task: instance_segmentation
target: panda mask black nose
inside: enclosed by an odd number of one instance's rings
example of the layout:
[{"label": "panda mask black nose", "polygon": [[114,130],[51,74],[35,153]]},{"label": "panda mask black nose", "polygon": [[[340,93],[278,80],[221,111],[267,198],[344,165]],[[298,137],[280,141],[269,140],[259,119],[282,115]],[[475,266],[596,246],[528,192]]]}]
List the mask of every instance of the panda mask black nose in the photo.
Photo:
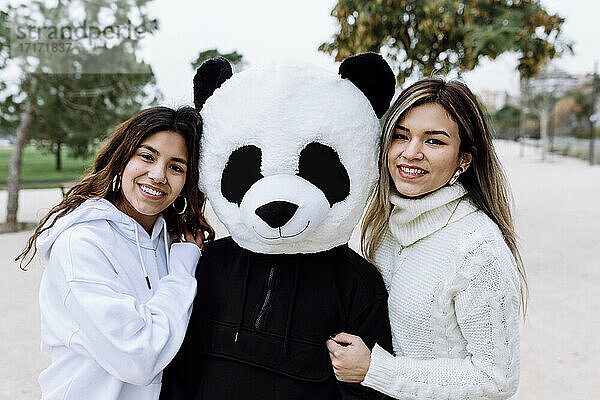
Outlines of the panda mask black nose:
[{"label": "panda mask black nose", "polygon": [[367,198],[377,179],[377,161],[380,137],[379,116],[386,110],[393,95],[395,80],[387,64],[378,55],[366,54],[345,61],[340,68],[341,77],[321,69],[303,65],[279,65],[247,70],[232,76],[227,62],[222,59],[211,60],[200,67],[195,78],[195,100],[204,121],[200,160],[200,186],[207,196],[214,210],[239,245],[254,252],[269,253],[307,253],[323,251],[347,242],[364,209]]},{"label": "panda mask black nose", "polygon": [[255,211],[255,213],[272,228],[276,229],[283,227],[286,223],[290,221],[298,209],[298,205],[285,201],[273,201],[259,207]]}]

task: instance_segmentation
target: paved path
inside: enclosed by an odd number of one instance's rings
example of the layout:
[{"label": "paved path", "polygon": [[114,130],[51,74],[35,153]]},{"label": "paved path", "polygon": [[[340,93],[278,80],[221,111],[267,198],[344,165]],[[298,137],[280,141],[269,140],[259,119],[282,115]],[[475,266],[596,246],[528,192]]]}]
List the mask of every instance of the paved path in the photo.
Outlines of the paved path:
[{"label": "paved path", "polygon": [[[545,163],[540,162],[534,149],[526,147],[524,157],[519,157],[519,145],[500,142],[497,146],[515,193],[517,229],[528,274],[531,293],[527,320],[521,331],[521,400],[554,399],[600,399],[600,385],[596,370],[600,354],[600,194],[600,166],[590,167],[583,161],[556,157]],[[28,272],[21,272],[13,259],[23,246],[29,233],[0,234],[0,374],[0,400],[40,399],[37,375],[48,363],[48,359],[39,352],[40,330],[37,291],[43,267],[37,259],[33,262]],[[19,216],[21,221],[34,221],[54,203],[60,200],[60,190],[23,191]],[[5,219],[6,192],[0,192],[0,221]],[[356,247],[359,238],[354,234],[351,244]],[[217,230],[221,236],[225,231],[219,223]]]}]

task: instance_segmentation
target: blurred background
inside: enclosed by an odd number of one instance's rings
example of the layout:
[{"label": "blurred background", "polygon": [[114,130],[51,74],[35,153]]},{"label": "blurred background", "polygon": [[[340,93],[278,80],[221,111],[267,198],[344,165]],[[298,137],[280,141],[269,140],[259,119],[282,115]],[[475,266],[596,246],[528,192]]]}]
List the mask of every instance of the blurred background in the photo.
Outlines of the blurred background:
[{"label": "blurred background", "polygon": [[521,398],[600,399],[600,384],[593,370],[600,355],[600,296],[597,288],[600,283],[600,206],[600,145],[598,141],[600,106],[598,67],[600,52],[595,25],[600,17],[600,3],[596,0],[306,0],[302,1],[256,0],[187,1],[173,0],[0,0],[0,308],[0,399],[38,399],[37,375],[49,362],[39,351],[39,314],[36,295],[44,265],[36,260],[28,272],[22,272],[14,261],[35,224],[91,165],[101,144],[114,127],[144,107],[160,104],[175,107],[192,103],[192,81],[195,69],[206,59],[220,55],[228,58],[237,70],[281,60],[310,63],[335,72],[344,57],[366,51],[380,52],[395,70],[399,90],[418,79],[434,75],[460,79],[470,86],[485,108],[496,137],[496,145],[515,193],[515,215],[531,289],[530,311],[522,327],[522,359]]}]

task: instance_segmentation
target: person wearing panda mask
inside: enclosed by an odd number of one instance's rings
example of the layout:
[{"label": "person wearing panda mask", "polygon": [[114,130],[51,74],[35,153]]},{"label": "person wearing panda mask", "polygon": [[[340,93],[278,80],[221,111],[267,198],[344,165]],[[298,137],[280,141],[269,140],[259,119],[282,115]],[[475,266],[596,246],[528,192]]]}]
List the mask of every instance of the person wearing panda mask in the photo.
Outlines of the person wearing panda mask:
[{"label": "person wearing panda mask", "polygon": [[340,66],[338,74],[307,65],[281,64],[246,70],[233,76],[229,63],[223,58],[211,59],[200,66],[194,80],[195,105],[204,120],[200,159],[200,187],[206,194],[212,207],[231,235],[206,245],[196,271],[198,291],[184,344],[175,359],[164,371],[161,400],[200,399],[314,399],[381,399],[383,394],[359,384],[336,381],[329,359],[326,341],[341,330],[357,334],[372,348],[376,344],[392,352],[386,292],[382,277],[375,267],[349,248],[347,244],[377,180],[377,160],[381,135],[379,120],[388,108],[395,90],[395,77],[387,63],[377,54],[367,53],[346,59]]},{"label": "person wearing panda mask", "polygon": [[380,269],[389,292],[389,309],[394,341],[394,353],[377,346],[365,345],[359,336],[344,333],[334,336],[335,340],[350,344],[343,348],[332,340],[328,342],[336,377],[346,382],[358,382],[398,399],[518,399],[519,371],[519,309],[526,299],[525,274],[517,246],[510,209],[509,187],[493,148],[492,136],[476,98],[465,84],[433,78],[420,81],[403,90],[392,106],[384,124],[379,183],[365,216],[362,234],[364,254]]}]

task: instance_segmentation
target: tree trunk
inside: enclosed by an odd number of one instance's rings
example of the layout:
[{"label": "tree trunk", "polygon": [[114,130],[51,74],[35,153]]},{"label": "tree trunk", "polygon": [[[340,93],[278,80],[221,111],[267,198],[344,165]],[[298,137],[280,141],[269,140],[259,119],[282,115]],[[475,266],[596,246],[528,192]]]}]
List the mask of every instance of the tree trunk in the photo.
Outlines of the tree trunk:
[{"label": "tree trunk", "polygon": [[594,124],[597,120],[595,108],[599,85],[598,75],[597,71],[598,67],[598,62],[594,62],[594,72],[592,84],[591,110],[588,120],[590,124],[590,131],[589,154],[589,163],[593,166],[595,162],[594,157],[595,131]]},{"label": "tree trunk", "polygon": [[548,144],[548,118],[549,114],[548,110],[544,109],[540,112],[540,139],[542,152],[541,155],[541,161],[545,161],[546,157],[546,153]]},{"label": "tree trunk", "polygon": [[17,215],[20,180],[20,174],[23,148],[34,118],[34,114],[36,107],[34,96],[37,88],[38,78],[34,75],[31,76],[31,87],[29,92],[25,111],[16,131],[16,138],[10,160],[7,181],[7,189],[8,193],[7,206],[7,218],[6,222],[8,231],[13,232],[17,232]]},{"label": "tree trunk", "polygon": [[57,171],[60,171],[62,167],[61,162],[61,149],[62,145],[59,141],[56,145],[56,167],[55,167]]},{"label": "tree trunk", "polygon": [[589,153],[589,159],[590,165],[594,165],[595,162],[594,157],[595,132],[594,123],[590,116],[590,132]]},{"label": "tree trunk", "polygon": [[554,149],[554,134],[555,126],[554,122],[555,118],[552,115],[552,113],[550,113],[548,122],[549,126],[548,131],[548,141],[549,139],[548,150],[551,154],[552,153]]},{"label": "tree trunk", "polygon": [[516,128],[516,136],[519,138],[520,146],[519,156],[522,158],[524,157],[525,137],[523,133],[524,133],[523,122],[521,116],[519,116],[518,120],[518,124]]}]

